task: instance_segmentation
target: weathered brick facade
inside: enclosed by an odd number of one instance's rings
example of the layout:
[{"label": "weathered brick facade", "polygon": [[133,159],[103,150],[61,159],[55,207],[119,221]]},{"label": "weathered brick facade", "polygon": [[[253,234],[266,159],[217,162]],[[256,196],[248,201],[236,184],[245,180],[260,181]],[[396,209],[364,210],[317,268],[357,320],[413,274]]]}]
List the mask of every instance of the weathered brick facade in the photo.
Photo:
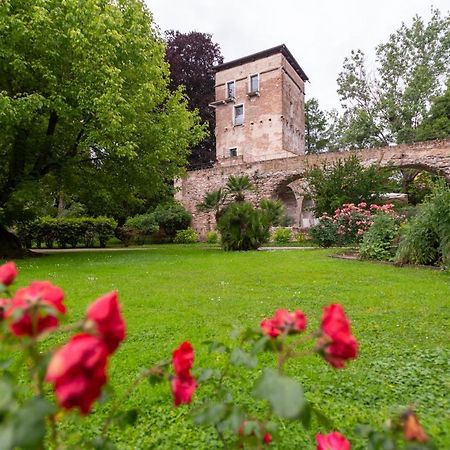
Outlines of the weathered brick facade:
[{"label": "weathered brick facade", "polygon": [[[224,187],[230,175],[248,175],[256,187],[247,197],[255,204],[265,198],[281,198],[296,227],[309,227],[313,221],[311,210],[312,203],[304,188],[303,175],[307,169],[332,163],[338,159],[346,158],[354,154],[367,166],[374,164],[396,168],[420,168],[444,175],[450,181],[450,140],[427,142],[374,149],[367,149],[350,152],[313,155],[304,155],[304,83],[307,77],[284,45],[219,66],[216,76],[216,119],[217,163],[213,168],[188,172],[185,177],[175,182],[178,189],[176,196],[194,216],[193,225],[202,237],[215,226],[213,213],[200,213],[195,206],[203,200],[205,193]],[[234,124],[234,107],[244,105],[242,124]],[[258,75],[258,92],[252,92],[250,80],[251,75]],[[229,96],[227,82],[234,82],[234,95]]]}]

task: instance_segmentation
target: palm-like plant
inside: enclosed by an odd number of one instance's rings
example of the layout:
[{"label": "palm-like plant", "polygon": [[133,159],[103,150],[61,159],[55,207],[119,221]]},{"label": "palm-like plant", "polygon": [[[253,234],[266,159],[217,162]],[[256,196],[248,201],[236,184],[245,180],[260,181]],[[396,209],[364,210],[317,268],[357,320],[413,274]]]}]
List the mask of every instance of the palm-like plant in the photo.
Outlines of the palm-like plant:
[{"label": "palm-like plant", "polygon": [[225,187],[226,192],[234,196],[234,200],[238,202],[243,202],[245,199],[245,192],[253,189],[253,185],[248,176],[248,175],[235,176],[231,175],[228,180]]},{"label": "palm-like plant", "polygon": [[222,188],[217,190],[206,193],[206,194],[202,202],[197,205],[197,210],[205,212],[214,211],[216,222],[217,222],[219,218],[221,213],[221,209],[226,199],[226,193]]},{"label": "palm-like plant", "polygon": [[282,201],[269,199],[265,199],[260,202],[260,208],[266,216],[267,220],[271,226],[276,226],[280,225],[282,219],[285,213],[285,209]]}]

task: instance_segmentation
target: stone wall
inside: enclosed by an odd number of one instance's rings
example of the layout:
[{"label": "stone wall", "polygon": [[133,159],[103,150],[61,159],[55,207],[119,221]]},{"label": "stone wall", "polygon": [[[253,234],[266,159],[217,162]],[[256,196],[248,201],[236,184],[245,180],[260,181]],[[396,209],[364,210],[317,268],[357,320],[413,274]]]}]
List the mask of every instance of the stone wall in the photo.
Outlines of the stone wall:
[{"label": "stone wall", "polygon": [[218,166],[210,169],[188,172],[186,176],[176,182],[177,192],[176,197],[194,215],[193,226],[202,236],[215,227],[213,214],[199,213],[195,206],[203,200],[205,193],[223,187],[230,175],[248,175],[256,187],[255,191],[249,195],[249,200],[256,203],[265,198],[273,198],[283,186],[290,186],[298,195],[298,200],[302,202],[301,181],[303,173],[309,168],[330,164],[339,159],[347,158],[354,153],[366,167],[376,163],[383,167],[388,166],[410,168],[419,168],[444,175],[450,183],[450,140],[443,141],[431,141],[407,145],[403,145],[338,153],[326,153],[318,155],[303,155],[290,158],[269,160],[251,163],[236,161],[236,165]]}]

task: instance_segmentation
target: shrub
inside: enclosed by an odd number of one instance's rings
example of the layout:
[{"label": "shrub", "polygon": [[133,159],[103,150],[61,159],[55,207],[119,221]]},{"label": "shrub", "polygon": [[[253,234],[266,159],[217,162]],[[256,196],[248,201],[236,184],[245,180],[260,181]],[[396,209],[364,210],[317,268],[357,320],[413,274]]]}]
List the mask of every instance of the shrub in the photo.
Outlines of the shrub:
[{"label": "shrub", "polygon": [[125,225],[127,228],[135,230],[138,233],[147,236],[149,236],[155,233],[159,230],[159,226],[157,222],[153,213],[147,213],[149,214],[138,215],[127,219]]},{"label": "shrub", "polygon": [[322,247],[329,247],[335,245],[339,243],[339,236],[337,232],[338,225],[334,222],[332,217],[324,215],[319,219],[319,223],[310,228],[310,235],[313,242]]},{"label": "shrub", "polygon": [[180,203],[171,203],[165,204],[158,205],[152,214],[162,233],[169,238],[174,238],[177,231],[188,228],[192,220],[192,216]]},{"label": "shrub", "polygon": [[260,202],[260,208],[266,215],[268,223],[272,226],[278,226],[282,225],[281,221],[282,222],[285,216],[285,210],[284,206],[282,202],[278,200],[265,199]]},{"label": "shrub", "polygon": [[108,239],[113,237],[117,224],[113,219],[105,217],[90,218],[90,217],[73,218],[67,217],[44,217],[25,224],[20,224],[18,233],[23,244],[30,247],[33,241],[40,247],[43,241],[48,248],[52,248],[56,242],[60,248],[71,247],[75,247],[81,243],[88,247],[92,247],[97,240],[101,247],[105,247]]},{"label": "shrub", "polygon": [[253,207],[250,203],[244,202],[238,202],[228,205],[218,223],[218,229],[221,235],[221,243],[224,250],[254,250],[260,247],[263,243],[268,241],[269,235],[269,226],[266,215],[260,210]]},{"label": "shrub", "polygon": [[176,235],[174,239],[174,242],[180,244],[189,244],[198,242],[198,235],[194,229],[190,227],[186,228],[188,229],[177,231]]},{"label": "shrub", "polygon": [[395,258],[398,263],[403,264],[426,264],[433,265],[441,263],[448,265],[450,264],[450,187],[443,182],[437,184],[430,195],[420,207],[418,213],[404,228],[402,234],[402,238]]},{"label": "shrub", "polygon": [[218,241],[219,237],[217,232],[215,231],[209,231],[207,234],[206,238],[206,242],[210,244],[216,244]]},{"label": "shrub", "polygon": [[271,237],[273,242],[280,243],[287,243],[291,241],[292,237],[292,233],[290,229],[288,228],[284,228],[280,227],[280,228],[275,229]]},{"label": "shrub", "polygon": [[299,232],[295,235],[295,239],[297,243],[302,244],[306,242],[307,241],[307,237],[304,232]]},{"label": "shrub", "polygon": [[394,216],[381,213],[374,216],[373,220],[373,224],[365,234],[359,248],[360,253],[363,258],[388,261],[392,260],[396,252],[395,240],[398,235],[398,228],[399,228]]}]

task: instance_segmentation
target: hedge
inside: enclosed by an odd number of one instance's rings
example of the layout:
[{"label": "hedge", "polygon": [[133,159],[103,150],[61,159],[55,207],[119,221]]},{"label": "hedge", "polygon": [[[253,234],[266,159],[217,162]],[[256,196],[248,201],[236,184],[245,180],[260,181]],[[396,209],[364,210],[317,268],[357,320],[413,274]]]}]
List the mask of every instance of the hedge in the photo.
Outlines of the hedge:
[{"label": "hedge", "polygon": [[45,244],[47,248],[52,248],[56,243],[60,248],[75,247],[79,244],[89,247],[94,247],[97,242],[100,247],[105,247],[107,240],[114,236],[114,233],[117,226],[117,222],[111,218],[103,217],[91,218],[93,217],[65,218],[42,217],[32,222],[21,224],[18,228],[18,235],[23,244],[29,248],[35,243],[38,248]]}]

